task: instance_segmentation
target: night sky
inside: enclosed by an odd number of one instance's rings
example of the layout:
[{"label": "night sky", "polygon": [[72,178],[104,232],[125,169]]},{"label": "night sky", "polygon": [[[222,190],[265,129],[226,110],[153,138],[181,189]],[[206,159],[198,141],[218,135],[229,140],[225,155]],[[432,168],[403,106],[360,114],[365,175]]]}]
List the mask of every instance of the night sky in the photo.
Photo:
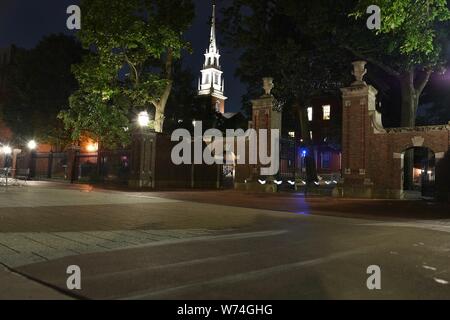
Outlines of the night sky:
[{"label": "night sky", "polygon": [[[25,48],[33,48],[44,35],[63,32],[68,34],[72,34],[66,27],[67,14],[66,10],[69,5],[78,4],[80,0],[0,0],[0,48],[13,44]],[[203,62],[203,54],[209,43],[209,23],[212,7],[212,0],[194,0],[196,7],[196,17],[190,30],[186,35],[186,39],[192,43],[194,53],[185,57],[185,66],[193,71],[195,75],[199,75]],[[227,105],[227,112],[238,111],[241,107],[241,96],[245,91],[245,87],[234,75],[236,67],[237,54],[220,45],[222,57],[221,61],[225,79],[225,93],[229,98]],[[218,33],[219,43],[222,38]],[[220,1],[218,4],[220,12]]]}]

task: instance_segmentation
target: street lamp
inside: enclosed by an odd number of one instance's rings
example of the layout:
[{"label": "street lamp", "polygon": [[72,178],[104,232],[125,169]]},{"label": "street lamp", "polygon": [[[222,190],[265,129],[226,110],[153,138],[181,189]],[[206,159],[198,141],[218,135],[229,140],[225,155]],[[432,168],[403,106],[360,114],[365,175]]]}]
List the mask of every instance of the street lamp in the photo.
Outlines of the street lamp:
[{"label": "street lamp", "polygon": [[138,123],[140,127],[148,127],[150,122],[149,116],[147,111],[142,111],[144,112],[140,112],[138,116]]},{"label": "street lamp", "polygon": [[9,146],[3,146],[2,150],[5,155],[11,155],[12,153],[12,148]]},{"label": "street lamp", "polygon": [[33,150],[35,150],[37,148],[37,144],[35,140],[30,140],[27,145],[28,149]]}]

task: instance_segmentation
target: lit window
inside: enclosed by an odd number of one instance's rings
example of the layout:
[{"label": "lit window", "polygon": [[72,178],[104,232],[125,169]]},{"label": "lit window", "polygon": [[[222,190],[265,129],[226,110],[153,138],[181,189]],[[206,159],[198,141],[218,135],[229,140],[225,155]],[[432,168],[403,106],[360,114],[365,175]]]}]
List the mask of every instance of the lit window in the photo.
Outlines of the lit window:
[{"label": "lit window", "polygon": [[312,107],[308,107],[307,111],[308,113],[308,120],[311,121],[313,120],[313,109]]},{"label": "lit window", "polygon": [[295,138],[295,132],[292,131],[288,133],[291,138]]},{"label": "lit window", "polygon": [[329,105],[324,105],[323,107],[322,105],[323,111],[323,120],[330,120],[331,118],[331,106]]}]

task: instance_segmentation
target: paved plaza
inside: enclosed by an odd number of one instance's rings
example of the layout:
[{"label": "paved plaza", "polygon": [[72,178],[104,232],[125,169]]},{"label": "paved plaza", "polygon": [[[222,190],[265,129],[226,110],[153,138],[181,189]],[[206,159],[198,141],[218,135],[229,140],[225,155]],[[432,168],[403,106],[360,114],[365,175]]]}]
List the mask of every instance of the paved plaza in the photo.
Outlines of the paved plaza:
[{"label": "paved plaza", "polygon": [[[299,194],[266,195],[238,193],[233,191],[157,192],[129,192],[97,189],[82,185],[76,186],[40,182],[0,190],[0,282],[3,288],[0,298],[59,299],[284,299],[318,299],[450,298],[450,220],[448,206],[422,202],[337,200],[318,198],[305,199]],[[366,285],[367,269],[371,264],[380,266],[382,274],[382,290],[369,291]],[[67,289],[67,268],[70,264],[80,266],[82,273],[82,290]]]}]

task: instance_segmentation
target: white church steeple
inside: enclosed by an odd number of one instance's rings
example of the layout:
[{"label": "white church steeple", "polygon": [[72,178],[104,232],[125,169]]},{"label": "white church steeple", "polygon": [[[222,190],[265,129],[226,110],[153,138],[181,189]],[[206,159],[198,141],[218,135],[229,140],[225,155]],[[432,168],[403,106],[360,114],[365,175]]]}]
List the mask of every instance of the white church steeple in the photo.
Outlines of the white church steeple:
[{"label": "white church steeple", "polygon": [[214,2],[213,6],[212,19],[211,25],[210,40],[210,44],[209,51],[212,52],[216,52],[218,53],[217,47],[216,36],[216,25],[215,27],[216,20],[215,16],[216,6]]},{"label": "white church steeple", "polygon": [[204,54],[205,60],[199,81],[198,88],[198,94],[201,96],[210,96],[215,98],[213,102],[215,110],[218,112],[224,113],[224,101],[227,99],[224,95],[224,85],[223,72],[221,71],[220,58],[220,53],[217,46],[216,29],[216,6],[214,2],[213,7],[211,25],[210,40],[209,47]]}]

